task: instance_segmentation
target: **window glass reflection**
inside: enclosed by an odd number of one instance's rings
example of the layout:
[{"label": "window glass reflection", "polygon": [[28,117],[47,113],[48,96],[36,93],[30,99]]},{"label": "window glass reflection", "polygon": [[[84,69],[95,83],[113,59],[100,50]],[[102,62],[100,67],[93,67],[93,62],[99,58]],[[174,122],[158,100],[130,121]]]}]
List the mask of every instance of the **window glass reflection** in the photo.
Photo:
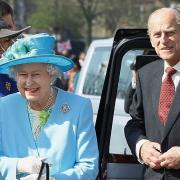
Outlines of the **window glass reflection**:
[{"label": "window glass reflection", "polygon": [[105,76],[107,69],[108,63],[110,56],[111,51],[111,47],[100,47],[96,48],[92,56],[85,81],[85,84],[83,88],[83,94],[85,94],[99,96],[101,95],[104,81],[105,80]]}]

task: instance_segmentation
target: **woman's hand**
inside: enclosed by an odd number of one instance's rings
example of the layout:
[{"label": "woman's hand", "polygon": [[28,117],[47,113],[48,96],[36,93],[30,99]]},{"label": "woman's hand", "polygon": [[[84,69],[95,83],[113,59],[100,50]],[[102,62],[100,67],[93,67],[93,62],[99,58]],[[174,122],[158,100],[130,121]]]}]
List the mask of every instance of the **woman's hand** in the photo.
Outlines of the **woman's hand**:
[{"label": "woman's hand", "polygon": [[29,157],[21,158],[20,158],[18,162],[17,167],[18,172],[22,173],[37,174],[39,173],[42,163],[42,158],[38,158],[33,156],[27,156]]},{"label": "woman's hand", "polygon": [[[37,180],[38,176],[38,174],[33,174],[26,176],[20,179],[23,180]],[[46,176],[44,175],[42,175],[41,180],[46,180]],[[49,180],[56,180],[52,177],[49,177]]]},{"label": "woman's hand", "polygon": [[38,174],[33,174],[26,176],[20,179],[23,180],[37,180],[38,176]]}]

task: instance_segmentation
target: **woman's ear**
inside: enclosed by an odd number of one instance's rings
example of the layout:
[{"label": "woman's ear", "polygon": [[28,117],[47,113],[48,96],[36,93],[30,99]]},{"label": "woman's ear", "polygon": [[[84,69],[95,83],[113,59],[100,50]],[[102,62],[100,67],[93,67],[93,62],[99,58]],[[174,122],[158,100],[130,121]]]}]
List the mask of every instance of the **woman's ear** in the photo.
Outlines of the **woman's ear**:
[{"label": "woman's ear", "polygon": [[53,86],[56,79],[56,77],[52,75],[49,76],[51,76],[50,85],[51,86]]}]

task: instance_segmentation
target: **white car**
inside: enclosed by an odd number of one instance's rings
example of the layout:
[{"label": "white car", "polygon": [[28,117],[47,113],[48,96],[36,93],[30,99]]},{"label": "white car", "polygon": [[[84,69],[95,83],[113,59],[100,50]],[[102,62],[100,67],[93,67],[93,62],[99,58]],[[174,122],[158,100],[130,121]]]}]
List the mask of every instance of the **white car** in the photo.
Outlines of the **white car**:
[{"label": "white car", "polygon": [[[111,51],[113,42],[113,38],[108,39],[94,40],[89,47],[84,63],[83,67],[80,74],[75,94],[90,98],[93,108],[94,124],[95,122],[99,106],[99,103],[103,87],[106,72],[109,61]],[[122,83],[122,87],[118,89],[118,99],[116,100],[116,104],[114,114],[114,121],[112,129],[110,145],[110,153],[117,154],[131,154],[130,150],[126,142],[124,134],[124,127],[127,122],[130,118],[129,115],[125,113],[124,108],[124,99],[126,91],[131,80],[131,76],[130,65],[134,60],[137,54],[142,54],[142,51],[132,51],[127,53],[124,57],[125,58],[122,71],[123,75],[119,83]],[[117,146],[117,139],[121,139],[121,143]],[[118,120],[121,118],[121,121]]]}]

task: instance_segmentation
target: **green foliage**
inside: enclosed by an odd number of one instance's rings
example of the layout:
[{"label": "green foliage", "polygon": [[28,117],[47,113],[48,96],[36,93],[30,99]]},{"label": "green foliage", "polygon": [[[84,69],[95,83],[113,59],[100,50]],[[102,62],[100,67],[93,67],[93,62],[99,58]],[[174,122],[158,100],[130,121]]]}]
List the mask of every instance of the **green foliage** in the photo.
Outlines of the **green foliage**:
[{"label": "green foliage", "polygon": [[80,29],[80,25],[81,21],[78,17],[80,16],[79,13],[78,9],[73,4],[73,0],[67,0],[69,1],[61,0],[62,1],[56,0],[50,0],[52,1],[46,0],[37,0],[36,3],[36,8],[33,14],[28,18],[28,22],[32,25],[33,29],[38,29],[38,31],[42,31],[42,30],[56,33],[57,34],[61,34],[61,36],[65,38],[68,37],[74,38],[77,37],[81,37]]},{"label": "green foliage", "polygon": [[[99,36],[103,37],[112,36],[117,28],[145,28],[147,23],[148,15],[154,10],[161,7],[169,7],[172,2],[176,3],[180,3],[180,0],[172,0],[174,1],[166,0],[101,0],[30,0],[21,0],[21,3],[24,3],[23,7],[25,7],[26,14],[24,16],[24,21],[27,24],[32,26],[31,30],[34,34],[34,32],[48,32],[58,34],[60,34],[62,38],[69,38],[73,39],[82,38],[86,38],[87,46],[93,38]],[[6,0],[10,3],[14,5],[19,4],[20,0]],[[17,17],[21,15],[23,11],[20,7],[15,13]],[[23,22],[21,17],[19,17],[19,23]],[[24,27],[26,25],[20,24]]]},{"label": "green foliage", "polygon": [[28,18],[28,23],[31,24],[33,30],[34,29],[43,30],[52,31],[52,27],[54,19],[53,12],[54,14],[53,6],[54,0],[48,1],[50,0],[36,0],[36,9],[35,9],[33,14]]}]

